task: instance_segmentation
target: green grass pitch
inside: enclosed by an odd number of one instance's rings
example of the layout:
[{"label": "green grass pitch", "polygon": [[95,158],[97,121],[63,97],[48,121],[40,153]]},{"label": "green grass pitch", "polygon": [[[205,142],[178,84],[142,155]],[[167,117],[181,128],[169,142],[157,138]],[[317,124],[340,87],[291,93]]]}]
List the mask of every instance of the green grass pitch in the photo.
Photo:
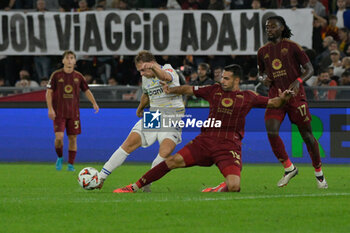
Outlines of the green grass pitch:
[{"label": "green grass pitch", "polygon": [[276,184],[283,171],[281,165],[274,164],[252,165],[245,164],[243,169],[240,193],[200,193],[201,189],[219,184],[223,179],[216,167],[206,168],[197,167],[174,170],[152,185],[152,193],[113,194],[113,190],[135,181],[148,170],[149,164],[127,164],[114,171],[106,181],[102,190],[85,191],[77,184],[77,174],[83,167],[91,166],[101,170],[102,164],[76,164],[77,172],[55,171],[54,164],[0,163],[0,233],[17,232],[53,233],[64,232],[126,232],[130,233],[147,232],[182,232],[187,233],[198,232],[294,232],[350,232],[350,165],[324,165],[324,170],[329,186],[329,190],[317,190],[312,166],[299,164],[299,174],[285,188],[278,188]]}]

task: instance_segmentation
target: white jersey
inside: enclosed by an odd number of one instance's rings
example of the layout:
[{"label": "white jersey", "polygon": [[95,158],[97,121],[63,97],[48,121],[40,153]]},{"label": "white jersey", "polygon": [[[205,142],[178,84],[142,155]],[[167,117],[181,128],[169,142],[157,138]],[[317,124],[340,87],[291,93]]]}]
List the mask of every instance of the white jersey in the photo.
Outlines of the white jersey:
[{"label": "white jersey", "polygon": [[[163,91],[162,86],[159,82],[160,81],[157,77],[153,78],[148,78],[144,76],[142,78],[142,85],[143,93],[148,94],[150,101],[150,106],[153,110],[153,108],[175,108],[177,112],[184,111],[184,105],[182,95],[172,94],[167,94]],[[163,66],[161,66],[161,69],[170,74],[172,78],[172,80],[168,82],[169,87],[180,86],[179,77],[176,72],[170,64],[166,64]]]}]

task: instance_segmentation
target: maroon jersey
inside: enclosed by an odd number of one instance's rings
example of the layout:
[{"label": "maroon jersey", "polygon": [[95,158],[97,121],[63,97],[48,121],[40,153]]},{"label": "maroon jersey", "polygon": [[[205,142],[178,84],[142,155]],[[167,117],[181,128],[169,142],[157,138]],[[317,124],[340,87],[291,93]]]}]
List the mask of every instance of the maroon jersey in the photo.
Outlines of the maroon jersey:
[{"label": "maroon jersey", "polygon": [[[301,66],[302,66],[309,62],[309,58],[300,46],[296,43],[288,39],[284,39],[279,42],[280,43],[274,44],[270,42],[265,45],[258,50],[258,61],[259,71],[267,74],[268,78],[272,80],[272,83],[269,92],[269,97],[278,97],[278,89],[285,90],[302,74],[301,70]],[[303,86],[304,85],[300,85],[299,94],[294,98],[301,99],[306,99],[305,92]]]},{"label": "maroon jersey", "polygon": [[88,85],[84,78],[82,74],[74,70],[72,73],[66,73],[61,69],[56,71],[52,74],[49,82],[47,86],[49,89],[53,90],[52,103],[57,118],[66,118],[68,119],[79,118],[79,99],[80,89],[84,92],[89,89]]},{"label": "maroon jersey", "polygon": [[210,86],[194,86],[193,91],[196,96],[201,97],[208,101],[210,110],[208,118],[222,121],[221,122],[221,128],[214,128],[216,127],[209,128],[201,127],[201,135],[217,138],[222,141],[223,139],[232,141],[236,143],[240,143],[244,136],[245,117],[249,112],[252,107],[266,108],[268,102],[268,98],[259,95],[252,91],[224,91],[218,83]]}]

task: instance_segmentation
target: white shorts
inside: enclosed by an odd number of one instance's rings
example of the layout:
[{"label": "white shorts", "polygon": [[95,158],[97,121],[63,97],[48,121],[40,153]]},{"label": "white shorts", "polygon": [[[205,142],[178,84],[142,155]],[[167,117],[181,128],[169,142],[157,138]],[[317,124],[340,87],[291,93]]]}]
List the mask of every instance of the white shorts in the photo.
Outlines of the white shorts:
[{"label": "white shorts", "polygon": [[146,148],[152,145],[157,139],[160,145],[161,144],[163,140],[167,138],[173,141],[176,145],[182,142],[182,137],[181,139],[182,131],[175,128],[168,128],[166,132],[158,131],[156,131],[144,130],[142,124],[142,119],[140,119],[134,126],[131,131],[131,132],[135,132],[139,134],[140,135],[142,140],[142,145],[140,145],[144,148]]}]

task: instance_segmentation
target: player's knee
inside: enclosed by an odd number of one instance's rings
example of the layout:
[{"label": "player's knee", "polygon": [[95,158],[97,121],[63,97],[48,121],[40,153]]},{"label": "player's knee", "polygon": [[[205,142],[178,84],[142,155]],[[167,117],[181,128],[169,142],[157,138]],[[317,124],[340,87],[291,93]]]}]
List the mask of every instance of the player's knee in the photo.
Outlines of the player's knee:
[{"label": "player's knee", "polygon": [[182,157],[177,155],[173,155],[175,156],[171,156],[167,158],[166,163],[169,169],[173,169],[181,167],[185,166],[184,165],[184,161]]},{"label": "player's knee", "polygon": [[166,138],[166,139],[163,140],[160,145],[159,151],[159,155],[164,158],[166,158],[170,156],[174,149],[176,145],[171,139]]},{"label": "player's knee", "polygon": [[77,136],[75,135],[69,135],[68,138],[69,142],[72,143],[76,142],[77,140]]},{"label": "player's knee", "polygon": [[303,136],[302,137],[305,143],[307,144],[311,144],[311,145],[315,142],[315,138],[313,137],[312,133],[305,133],[301,135]]},{"label": "player's knee", "polygon": [[168,158],[171,154],[173,150],[169,149],[160,149],[159,151],[159,155],[164,158]]},{"label": "player's knee", "polygon": [[63,144],[63,137],[59,136],[55,138],[55,145],[60,146],[64,145]]},{"label": "player's knee", "polygon": [[130,153],[137,149],[137,148],[141,146],[142,142],[141,137],[139,135],[135,133],[135,134],[129,136],[124,142],[121,147],[125,152]]},{"label": "player's knee", "polygon": [[279,136],[279,132],[276,130],[277,131],[273,130],[269,130],[271,131],[267,131],[268,137],[278,137]]}]

